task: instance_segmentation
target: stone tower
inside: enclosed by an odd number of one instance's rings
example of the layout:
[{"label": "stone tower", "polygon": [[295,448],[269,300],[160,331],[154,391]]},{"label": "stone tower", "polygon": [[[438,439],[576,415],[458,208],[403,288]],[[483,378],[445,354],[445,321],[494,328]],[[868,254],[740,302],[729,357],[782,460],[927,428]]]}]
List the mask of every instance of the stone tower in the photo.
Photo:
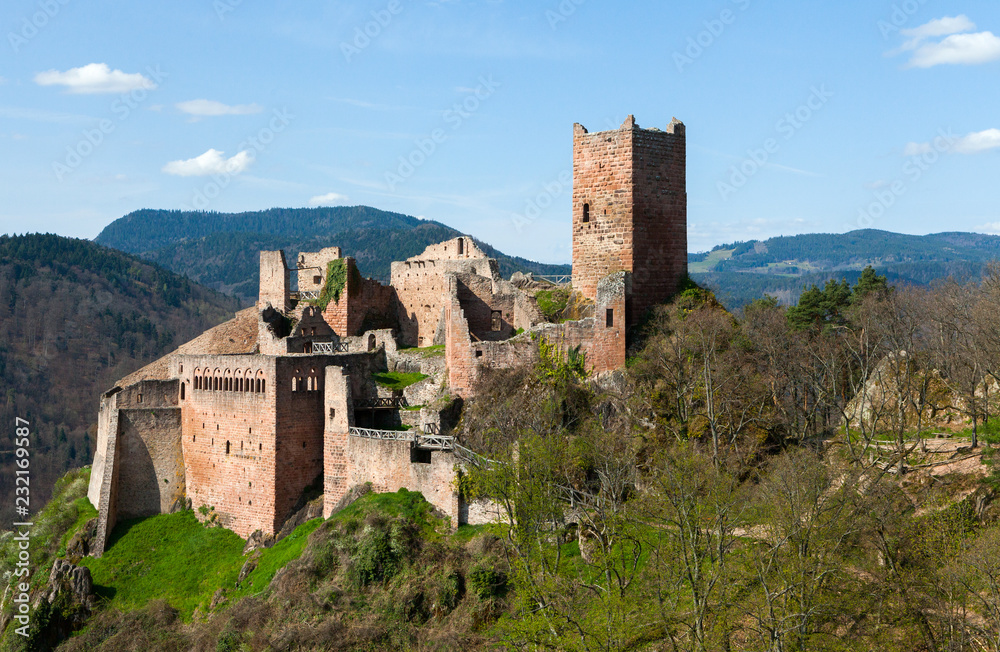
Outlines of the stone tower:
[{"label": "stone tower", "polygon": [[628,325],[634,324],[650,306],[667,300],[678,288],[687,271],[686,137],[684,124],[675,118],[665,130],[639,128],[631,114],[619,130],[590,133],[580,124],[575,125],[574,142],[573,241],[573,288],[596,302],[598,284],[606,275],[623,271],[632,273],[631,286],[626,308]]}]

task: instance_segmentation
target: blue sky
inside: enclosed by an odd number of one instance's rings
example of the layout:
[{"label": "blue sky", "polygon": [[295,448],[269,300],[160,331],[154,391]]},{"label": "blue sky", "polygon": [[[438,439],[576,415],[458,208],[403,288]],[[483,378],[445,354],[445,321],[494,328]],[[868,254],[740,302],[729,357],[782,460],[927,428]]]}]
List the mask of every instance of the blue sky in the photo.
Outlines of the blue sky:
[{"label": "blue sky", "polygon": [[438,220],[512,253],[548,262],[569,262],[572,124],[579,121],[592,131],[617,127],[632,113],[640,126],[664,128],[675,115],[688,125],[689,250],[698,252],[724,242],[807,232],[843,232],[863,226],[916,234],[954,230],[999,232],[1000,91],[1000,7],[995,1],[899,0],[713,0],[695,3],[589,0],[368,0],[355,2],[214,0],[5,0],[0,10],[0,232],[44,231],[91,239],[109,222],[139,207],[233,211],[326,204],[367,205]]}]

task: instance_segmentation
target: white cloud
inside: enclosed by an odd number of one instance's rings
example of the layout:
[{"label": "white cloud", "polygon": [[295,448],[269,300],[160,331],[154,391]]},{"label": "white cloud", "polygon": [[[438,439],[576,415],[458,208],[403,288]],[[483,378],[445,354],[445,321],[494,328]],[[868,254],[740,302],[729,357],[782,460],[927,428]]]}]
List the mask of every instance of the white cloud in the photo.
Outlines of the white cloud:
[{"label": "white cloud", "polygon": [[330,193],[313,197],[309,201],[309,205],[314,207],[327,206],[342,205],[348,198],[347,196],[332,192]]},{"label": "white cloud", "polygon": [[1000,148],[1000,129],[993,128],[980,132],[971,133],[966,136],[961,138],[952,148],[953,151],[964,154],[973,154],[997,148]]},{"label": "white cloud", "polygon": [[916,28],[901,30],[901,34],[912,39],[901,47],[901,50],[912,50],[924,40],[928,38],[944,36],[976,30],[976,25],[965,14],[954,17],[946,17],[933,20]]},{"label": "white cloud", "polygon": [[975,32],[976,24],[964,14],[953,17],[945,17],[933,20],[916,28],[901,30],[901,34],[910,39],[897,49],[889,52],[886,56],[895,56],[904,52],[914,52],[905,67],[927,68],[942,64],[973,65],[986,63],[1000,59],[1000,38],[989,31]]},{"label": "white cloud", "polygon": [[937,43],[930,43],[920,46],[914,53],[908,65],[910,67],[927,68],[943,64],[974,65],[986,63],[1000,59],[1000,39],[990,31],[970,34],[954,34]]},{"label": "white cloud", "polygon": [[210,117],[232,115],[247,115],[261,113],[264,108],[256,104],[242,105],[227,105],[220,102],[203,99],[197,99],[176,104],[177,109],[187,114],[202,117]]},{"label": "white cloud", "polygon": [[64,86],[69,93],[76,94],[124,93],[139,89],[152,90],[157,88],[157,84],[139,73],[126,73],[120,70],[111,70],[107,64],[92,63],[82,67],[69,69],[65,73],[54,70],[38,73],[35,77],[35,82],[42,86]]},{"label": "white cloud", "polygon": [[993,128],[978,132],[973,132],[958,138],[951,136],[947,139],[941,138],[937,141],[922,143],[911,142],[905,146],[903,152],[904,156],[919,156],[933,151],[963,154],[975,154],[998,148],[1000,148],[1000,129]]},{"label": "white cloud", "polygon": [[228,159],[224,159],[223,152],[211,149],[202,155],[192,159],[169,162],[163,167],[162,171],[168,174],[178,176],[207,176],[215,174],[239,174],[248,168],[254,159],[251,151],[242,151]]}]

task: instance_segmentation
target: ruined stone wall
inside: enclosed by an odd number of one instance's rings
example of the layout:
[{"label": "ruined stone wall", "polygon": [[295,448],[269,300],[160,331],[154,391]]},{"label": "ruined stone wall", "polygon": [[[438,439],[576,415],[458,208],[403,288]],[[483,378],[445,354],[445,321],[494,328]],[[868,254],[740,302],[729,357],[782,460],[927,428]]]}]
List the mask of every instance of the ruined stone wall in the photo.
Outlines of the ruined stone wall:
[{"label": "ruined stone wall", "polygon": [[458,298],[458,279],[453,275],[448,278],[450,286],[449,294],[450,300],[445,308],[445,331],[446,361],[448,370],[449,386],[452,395],[465,398],[473,395],[475,383],[478,375],[478,365],[472,345],[469,327]]},{"label": "ruined stone wall", "polygon": [[196,511],[203,506],[213,507],[223,525],[245,538],[257,529],[273,534],[275,518],[277,423],[276,357],[245,355],[240,356],[184,356],[182,360],[191,391],[182,404],[182,441],[188,497]]},{"label": "ruined stone wall", "polygon": [[386,441],[348,437],[348,456],[350,471],[350,485],[371,482],[376,492],[395,492],[402,488],[422,493],[425,499],[450,518],[454,528],[459,524],[459,500],[456,492],[454,467],[457,461],[452,453],[440,451],[425,451],[424,455],[429,456],[430,463],[415,462],[416,456],[411,456],[411,442]]},{"label": "ruined stone wall", "polygon": [[[406,346],[426,346],[443,343],[443,332],[439,332],[439,326],[447,296],[446,274],[472,274],[489,278],[499,278],[499,271],[496,260],[488,259],[470,238],[460,238],[429,247],[419,256],[400,262],[393,262],[391,268],[391,285],[396,289],[399,301],[400,342]],[[458,254],[458,244],[460,240],[464,242],[462,255]]]},{"label": "ruined stone wall", "polygon": [[429,246],[419,255],[410,258],[405,262],[433,260],[441,261],[452,260],[487,259],[486,255],[471,238],[463,236]]},{"label": "ruined stone wall", "polygon": [[336,334],[341,338],[357,336],[367,331],[399,327],[398,319],[399,315],[398,300],[395,289],[390,286],[384,286],[375,280],[361,278],[353,258],[346,258],[347,272],[347,282],[338,302],[331,300],[323,314],[325,320]]},{"label": "ruined stone wall", "polygon": [[[514,293],[502,294],[495,293],[496,285],[492,278],[468,274],[459,274],[457,286],[458,299],[467,320],[470,332],[475,341],[495,341],[507,339],[513,336],[515,329],[513,325],[515,298]],[[498,321],[494,324],[494,313],[498,313]]]},{"label": "ruined stone wall", "polygon": [[350,380],[339,367],[328,366],[325,373],[324,390],[325,399],[324,410],[325,421],[324,428],[323,464],[324,468],[324,501],[323,516],[328,519],[334,508],[350,487],[351,478],[348,466],[348,457],[347,453],[349,428],[353,422],[351,385]]},{"label": "ruined stone wall", "polygon": [[635,129],[634,134],[633,244],[635,252],[629,312],[629,323],[637,323],[647,309],[653,305],[667,301],[678,289],[687,272],[686,134],[684,125],[675,119],[665,131]]},{"label": "ruined stone wall", "polygon": [[330,261],[342,258],[342,251],[340,247],[329,247],[317,252],[301,252],[298,256],[296,267],[297,271],[298,290],[302,292],[307,291],[320,291],[325,283],[327,266]]},{"label": "ruined stone wall", "polygon": [[276,362],[276,416],[275,509],[273,527],[276,532],[290,515],[303,490],[319,478],[323,472],[324,432],[324,391],[327,359],[323,356],[278,358]]},{"label": "ruined stone wall", "polygon": [[176,380],[145,380],[122,388],[116,387],[102,397],[98,421],[97,444],[87,496],[99,512],[98,535],[95,546],[98,555],[102,554],[108,538],[117,521],[169,512],[174,503],[185,496],[184,471],[181,444],[180,411],[178,407],[180,382]]},{"label": "ruined stone wall", "polygon": [[676,120],[665,131],[640,129],[630,115],[619,130],[589,134],[580,124],[575,126],[574,143],[573,247],[573,287],[589,299],[596,301],[598,282],[609,274],[622,271],[633,272],[633,296],[628,307],[628,323],[635,323],[648,307],[669,298],[687,272],[686,201],[686,139],[684,125]]},{"label": "ruined stone wall", "polygon": [[283,251],[261,251],[260,256],[260,284],[258,308],[262,309],[269,304],[279,311],[289,310],[290,273],[288,269]]},{"label": "ruined stone wall", "polygon": [[92,548],[93,556],[101,557],[111,533],[117,522],[118,472],[118,425],[119,411],[117,401],[118,387],[102,396],[99,414],[97,442],[88,493],[88,497],[99,513],[98,522]]}]

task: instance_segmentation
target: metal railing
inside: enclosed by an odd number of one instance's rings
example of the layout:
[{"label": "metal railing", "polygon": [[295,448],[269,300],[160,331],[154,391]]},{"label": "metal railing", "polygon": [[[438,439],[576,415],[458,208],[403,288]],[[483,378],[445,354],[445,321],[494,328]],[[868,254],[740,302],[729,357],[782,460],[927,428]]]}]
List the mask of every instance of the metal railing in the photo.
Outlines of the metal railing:
[{"label": "metal railing", "polygon": [[455,444],[454,437],[438,435],[427,435],[415,434],[413,441],[417,447],[422,449],[448,451],[453,450]]},{"label": "metal railing", "polygon": [[392,441],[411,442],[418,448],[428,450],[453,451],[457,445],[454,437],[431,433],[426,430],[404,431],[394,431],[352,427],[349,431],[350,436],[383,441]]},{"label": "metal railing", "polygon": [[318,300],[320,297],[320,291],[299,291],[290,293],[290,298],[301,301],[304,300]]},{"label": "metal railing", "polygon": [[354,402],[355,409],[396,409],[409,407],[407,399],[402,396],[397,397],[380,397],[372,399],[361,399]]},{"label": "metal railing", "polygon": [[312,353],[322,354],[349,353],[349,344],[346,342],[341,342],[337,343],[333,342],[312,342]]},{"label": "metal railing", "polygon": [[388,441],[414,441],[414,433],[407,431],[393,431],[351,427],[349,431],[350,436],[361,438]]},{"label": "metal railing", "polygon": [[559,285],[568,283],[572,281],[572,275],[533,275],[533,278],[537,279],[541,279]]}]

